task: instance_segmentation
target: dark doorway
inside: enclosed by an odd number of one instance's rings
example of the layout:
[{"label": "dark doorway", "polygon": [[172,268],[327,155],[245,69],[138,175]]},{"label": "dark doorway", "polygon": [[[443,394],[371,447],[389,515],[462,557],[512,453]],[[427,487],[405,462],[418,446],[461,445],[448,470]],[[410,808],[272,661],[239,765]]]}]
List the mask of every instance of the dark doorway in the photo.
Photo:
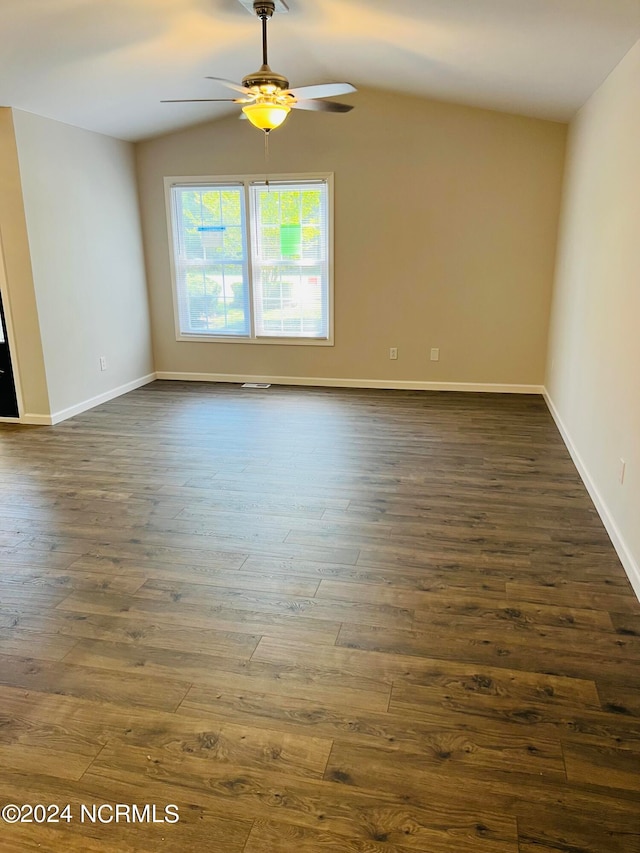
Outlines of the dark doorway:
[{"label": "dark doorway", "polygon": [[15,386],[5,320],[1,296],[0,297],[0,417],[18,417],[19,414]]}]

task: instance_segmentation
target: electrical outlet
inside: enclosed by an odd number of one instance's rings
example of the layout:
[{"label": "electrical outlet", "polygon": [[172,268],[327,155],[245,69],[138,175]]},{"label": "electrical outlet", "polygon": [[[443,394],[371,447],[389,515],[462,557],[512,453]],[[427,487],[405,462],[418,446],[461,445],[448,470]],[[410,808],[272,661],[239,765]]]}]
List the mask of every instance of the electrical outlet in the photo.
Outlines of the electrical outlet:
[{"label": "electrical outlet", "polygon": [[621,458],[619,461],[619,482],[622,486],[624,483],[626,471],[626,464],[625,460]]},{"label": "electrical outlet", "polygon": [[398,348],[396,347],[391,347],[389,351],[389,358],[392,360],[397,360],[398,358]]},{"label": "electrical outlet", "polygon": [[107,361],[105,356],[101,356],[99,360],[100,366],[100,370],[104,372],[107,368]]},{"label": "electrical outlet", "polygon": [[431,348],[430,356],[430,360],[433,361],[439,361],[440,359],[440,349],[438,348]]}]

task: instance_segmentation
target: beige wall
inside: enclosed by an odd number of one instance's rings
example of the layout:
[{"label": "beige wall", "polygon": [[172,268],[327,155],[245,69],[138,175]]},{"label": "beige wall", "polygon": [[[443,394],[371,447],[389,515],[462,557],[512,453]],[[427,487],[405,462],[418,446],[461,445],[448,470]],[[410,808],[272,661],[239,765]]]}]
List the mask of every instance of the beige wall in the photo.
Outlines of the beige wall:
[{"label": "beige wall", "polygon": [[[571,127],[557,279],[551,323],[547,390],[605,521],[640,595],[640,236],[640,46],[639,42],[580,112]],[[619,483],[620,458],[627,462],[624,486]]]},{"label": "beige wall", "polygon": [[[363,91],[352,97],[357,110],[345,116],[298,112],[271,139],[270,173],[335,172],[336,347],[318,347],[185,342],[175,341],[163,182],[163,177],[264,173],[262,134],[234,117],[138,144],[138,171],[157,371],[401,381],[494,383],[539,385],[543,383],[566,131],[563,125],[403,96]],[[429,362],[430,347],[440,347],[441,362]],[[399,361],[389,362],[390,346],[399,347]]]},{"label": "beige wall", "polygon": [[[135,381],[153,371],[147,297],[135,177],[133,145],[24,112],[13,113],[27,227],[51,410],[54,415]],[[107,358],[107,371],[100,371],[99,357]]]},{"label": "beige wall", "polygon": [[22,405],[22,414],[46,417],[49,413],[49,404],[43,355],[40,339],[40,332],[29,250],[12,114],[10,108],[0,108],[0,263],[4,262],[0,274],[3,302],[10,333],[9,338],[12,350],[12,359]]}]

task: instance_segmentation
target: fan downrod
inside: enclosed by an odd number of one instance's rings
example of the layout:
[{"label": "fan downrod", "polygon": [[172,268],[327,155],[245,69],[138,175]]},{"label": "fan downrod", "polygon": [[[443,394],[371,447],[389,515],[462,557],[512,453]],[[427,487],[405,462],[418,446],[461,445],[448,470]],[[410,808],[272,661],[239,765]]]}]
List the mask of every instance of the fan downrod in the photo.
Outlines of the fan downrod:
[{"label": "fan downrod", "polygon": [[243,78],[242,84],[248,88],[259,87],[265,95],[271,95],[277,90],[286,91],[289,87],[289,82],[284,76],[272,71],[268,63],[267,24],[275,12],[275,2],[271,0],[254,0],[254,11],[261,20],[262,24],[262,36],[263,62],[262,66],[258,71]]}]

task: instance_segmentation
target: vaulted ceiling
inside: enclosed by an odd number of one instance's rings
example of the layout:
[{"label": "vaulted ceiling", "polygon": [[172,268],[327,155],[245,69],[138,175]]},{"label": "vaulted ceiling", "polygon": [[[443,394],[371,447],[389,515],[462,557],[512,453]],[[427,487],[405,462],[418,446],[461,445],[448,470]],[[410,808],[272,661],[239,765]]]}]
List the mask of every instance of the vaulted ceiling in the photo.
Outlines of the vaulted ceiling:
[{"label": "vaulted ceiling", "polygon": [[[270,26],[270,65],[296,85],[341,81],[562,121],[568,120],[640,37],[640,0],[288,0],[289,14],[276,14]],[[260,22],[237,0],[0,0],[0,103],[126,139],[142,139],[237,110],[230,104],[188,105],[160,104],[162,98],[227,97],[228,91],[203,78],[210,74],[239,80],[260,66]]]}]

